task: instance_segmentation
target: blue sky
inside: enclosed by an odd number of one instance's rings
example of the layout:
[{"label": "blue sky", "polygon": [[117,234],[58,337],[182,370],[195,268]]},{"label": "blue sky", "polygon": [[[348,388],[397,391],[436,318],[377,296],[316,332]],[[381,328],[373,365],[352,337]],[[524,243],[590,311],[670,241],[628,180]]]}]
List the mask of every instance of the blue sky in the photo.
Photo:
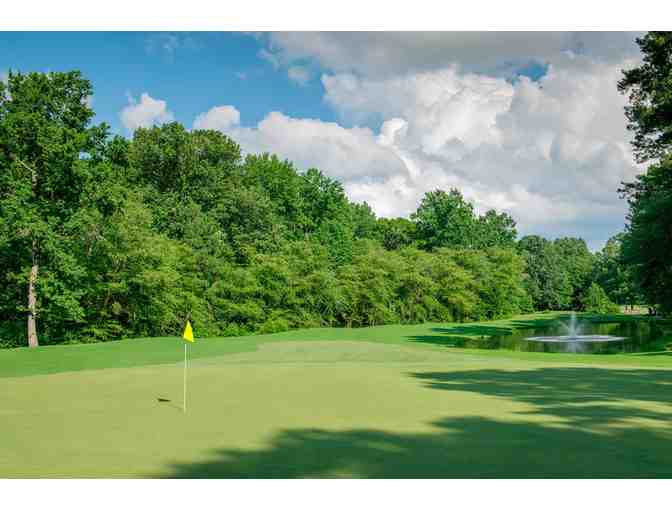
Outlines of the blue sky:
[{"label": "blue sky", "polygon": [[636,65],[641,56],[635,42],[636,33],[618,32],[274,32],[270,33],[144,32],[0,32],[0,76],[8,71],[58,71],[78,69],[93,83],[96,121],[109,123],[114,133],[131,136],[135,128],[176,120],[187,126],[219,130],[234,138],[245,152],[270,152],[293,161],[300,170],[315,167],[342,182],[351,200],[369,203],[379,216],[409,216],[428,190],[458,188],[480,213],[492,208],[513,215],[521,234],[583,237],[594,250],[624,227],[626,206],[616,193],[620,185],[640,172],[632,157],[623,109],[627,100],[615,89],[622,69]]},{"label": "blue sky", "polygon": [[[306,84],[299,84],[289,78],[286,70],[277,67],[259,54],[266,48],[264,37],[244,33],[78,32],[0,32],[0,70],[36,71],[40,72],[79,69],[93,83],[95,121],[108,123],[114,133],[129,135],[119,120],[119,111],[128,104],[128,94],[137,99],[143,91],[168,102],[176,120],[190,126],[196,116],[217,104],[234,104],[241,111],[241,126],[256,125],[269,111],[278,111],[295,118],[318,118],[324,121],[337,121],[337,114],[323,100],[323,88],[319,80],[320,64],[311,64],[312,77]],[[502,60],[502,67],[513,73],[511,79],[523,74],[537,80],[545,74],[548,65],[537,61],[524,62],[518,65]],[[376,128],[374,120],[368,119],[364,122]],[[346,125],[353,124],[346,119],[339,119]]]},{"label": "blue sky", "polygon": [[313,117],[329,120],[335,120],[334,112],[323,103],[320,79],[313,79],[304,86],[294,83],[285,73],[258,55],[264,44],[252,35],[236,33],[197,33],[87,32],[0,32],[0,70],[39,71],[60,71],[79,69],[93,83],[96,120],[108,123],[116,133],[127,134],[119,121],[119,112],[128,103],[127,94],[137,97],[144,92],[167,101],[177,120],[189,126],[198,114],[217,104],[235,104],[241,112],[241,125],[254,125],[270,111],[279,111],[294,117]]}]

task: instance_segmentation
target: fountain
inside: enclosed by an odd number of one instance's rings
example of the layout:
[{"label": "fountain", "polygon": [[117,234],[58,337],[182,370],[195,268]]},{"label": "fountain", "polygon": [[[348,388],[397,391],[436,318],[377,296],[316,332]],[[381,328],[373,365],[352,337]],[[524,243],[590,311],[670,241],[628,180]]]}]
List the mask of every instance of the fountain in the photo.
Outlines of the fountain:
[{"label": "fountain", "polygon": [[599,342],[605,342],[624,341],[625,337],[612,336],[608,335],[585,335],[581,334],[581,327],[577,320],[576,313],[572,311],[568,325],[562,322],[562,326],[567,334],[555,336],[539,336],[527,337],[526,340],[535,342],[554,343],[564,344],[567,351],[572,352],[583,352],[586,343]]}]

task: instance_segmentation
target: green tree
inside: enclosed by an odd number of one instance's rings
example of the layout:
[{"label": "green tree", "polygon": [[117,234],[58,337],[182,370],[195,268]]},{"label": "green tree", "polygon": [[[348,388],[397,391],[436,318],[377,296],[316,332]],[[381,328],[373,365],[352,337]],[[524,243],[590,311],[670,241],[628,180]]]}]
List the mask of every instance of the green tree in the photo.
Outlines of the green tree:
[{"label": "green tree", "polygon": [[418,209],[411,217],[416,227],[414,234],[422,248],[431,250],[439,247],[468,248],[483,249],[493,247],[502,247],[513,248],[517,237],[516,222],[507,214],[490,210],[480,217],[476,215],[472,204],[466,201],[458,189],[452,189],[447,193],[441,190],[426,193]]},{"label": "green tree", "polygon": [[476,219],[472,205],[465,201],[461,193],[456,189],[452,189],[447,193],[441,190],[429,192],[425,194],[418,209],[411,217],[416,225],[417,237],[422,247],[429,250],[441,247],[473,247],[475,242],[476,224]]},{"label": "green tree", "polygon": [[241,156],[239,146],[224,134],[206,130],[189,131],[177,123],[137,130],[131,139],[108,136],[105,127],[88,127],[93,112],[86,106],[90,85],[78,73],[11,75],[8,85],[0,84],[0,283],[0,345],[25,344],[27,315],[33,332],[39,316],[40,343],[103,341],[126,337],[174,334],[188,317],[202,334],[230,336],[258,332],[275,332],[297,327],[356,326],[501,317],[529,309],[522,258],[510,248],[517,234],[511,217],[491,211],[479,218],[457,190],[429,193],[413,219],[378,219],[368,205],[349,202],[341,184],[315,169],[299,173],[292,163],[269,154]]},{"label": "green tree", "polygon": [[517,236],[516,223],[511,216],[505,213],[498,213],[493,210],[489,210],[477,219],[476,234],[477,234],[475,246],[479,248],[501,247],[514,248]]},{"label": "green tree", "polygon": [[456,250],[452,253],[452,257],[458,265],[468,271],[471,276],[471,285],[477,296],[476,305],[472,311],[471,318],[479,320],[501,318],[529,309],[529,297],[523,285],[523,271],[525,264],[524,259],[513,250],[498,248],[492,248],[485,250]]},{"label": "green tree", "polygon": [[304,213],[307,219],[306,224],[306,231],[310,233],[317,232],[324,222],[331,220],[347,221],[349,214],[349,204],[341,183],[328,177],[314,167],[302,174],[302,185],[301,194],[304,207]]},{"label": "green tree", "polygon": [[377,218],[376,237],[387,250],[397,250],[405,247],[409,247],[415,244],[416,232],[416,227],[415,223],[405,218]]},{"label": "green tree", "polygon": [[651,305],[660,305],[663,312],[672,312],[672,259],[670,255],[672,251],[672,155],[659,163],[651,166],[646,173],[637,177],[635,182],[625,185],[624,191],[628,199],[630,207],[626,232],[622,247],[624,261],[634,272],[638,285],[642,290]]},{"label": "green tree", "polygon": [[346,326],[367,326],[384,324],[399,321],[399,316],[396,307],[395,283],[400,263],[398,256],[390,256],[381,249],[373,248],[355,256],[351,263],[341,266],[337,272],[345,303],[339,316],[339,321]]},{"label": "green tree", "polygon": [[362,203],[354,203],[350,204],[350,212],[351,216],[350,220],[354,238],[361,239],[373,239],[377,238],[377,230],[378,228],[376,215],[368,204],[366,202]]},{"label": "green tree", "polygon": [[170,334],[180,328],[189,315],[199,326],[206,326],[208,321],[198,297],[200,288],[193,288],[193,281],[189,277],[193,255],[187,246],[152,230],[152,217],[151,212],[135,191],[126,195],[118,208],[110,214],[100,218],[99,226],[102,235],[91,245],[88,252],[89,268],[87,293],[82,297],[89,314],[83,333],[96,339],[124,336],[156,336]]},{"label": "green tree", "polygon": [[247,155],[242,169],[244,176],[243,184],[246,188],[255,187],[263,191],[273,205],[274,214],[278,221],[283,221],[293,239],[300,239],[313,227],[306,213],[306,207],[303,194],[303,180],[290,161],[282,161],[274,155],[263,154],[261,155]]},{"label": "green tree", "polygon": [[619,307],[610,301],[606,293],[599,284],[593,282],[588,289],[585,296],[583,298],[583,306],[585,311],[591,313],[603,314],[610,313],[617,313],[620,311]]},{"label": "green tree", "polygon": [[534,304],[534,308],[538,310],[561,310],[569,308],[572,302],[573,290],[570,277],[567,273],[558,251],[552,242],[539,236],[532,235],[521,238],[518,244],[518,248],[525,262],[525,271],[526,275],[525,284],[528,292]]},{"label": "green tree", "polygon": [[229,138],[216,131],[197,130],[192,132],[187,131],[181,124],[174,122],[157,127],[137,129],[128,148],[128,162],[138,183],[150,185],[161,194],[172,194],[177,198],[188,196],[194,199],[207,210],[214,207],[217,195],[230,176],[237,171],[240,158],[240,147]]},{"label": "green tree", "polygon": [[623,77],[618,83],[618,90],[627,95],[630,103],[624,110],[629,122],[628,128],[636,133],[633,144],[635,154],[640,162],[662,157],[672,148],[672,32],[651,31],[636,40],[643,55],[643,64],[636,68],[623,71]]},{"label": "green tree", "polygon": [[[91,84],[76,71],[64,73],[10,73],[6,84],[0,81],[0,222],[3,226],[1,246],[11,254],[3,254],[5,284],[16,297],[18,288],[25,286],[28,344],[32,347],[39,345],[37,319],[50,305],[75,322],[81,317],[76,291],[63,284],[69,273],[74,276],[79,270],[69,250],[72,239],[68,238],[67,223],[79,204],[83,186],[94,166],[81,156],[94,151],[105,134],[105,127],[91,128],[89,123],[95,113],[88,106],[87,98],[92,94]],[[17,307],[20,315],[24,309]]]},{"label": "green tree", "polygon": [[574,309],[580,308],[583,297],[591,283],[593,275],[596,258],[589,250],[584,239],[566,237],[557,239],[553,241],[553,250],[555,253],[555,259],[560,265],[561,271],[565,274],[571,289],[571,298],[569,306]]},{"label": "green tree", "polygon": [[597,253],[593,279],[597,283],[604,289],[611,301],[620,304],[633,306],[642,300],[631,265],[624,261],[622,253],[622,245],[626,236],[622,233],[609,239],[602,250]]},{"label": "green tree", "polygon": [[672,249],[672,152],[672,145],[672,32],[650,32],[637,40],[643,54],[643,63],[638,67],[624,72],[624,78],[618,83],[619,90],[628,95],[629,105],[626,109],[630,129],[635,132],[633,147],[640,162],[653,160],[653,164],[633,182],[624,184],[621,190],[630,207],[623,246],[623,260],[632,267],[639,286],[650,304],[660,305],[664,312],[672,312],[672,265],[669,255]]}]

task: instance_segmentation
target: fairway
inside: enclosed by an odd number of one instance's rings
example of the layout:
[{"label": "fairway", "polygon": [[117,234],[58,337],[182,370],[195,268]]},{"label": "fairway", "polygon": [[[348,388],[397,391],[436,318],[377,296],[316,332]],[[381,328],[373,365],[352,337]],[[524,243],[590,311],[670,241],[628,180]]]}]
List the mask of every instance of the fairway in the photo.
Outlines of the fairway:
[{"label": "fairway", "polygon": [[189,373],[189,413],[182,414],[182,343],[176,338],[134,340],[97,344],[0,351],[0,477],[222,477],[226,478],[383,477],[672,477],[672,358],[664,352],[600,356],[455,349],[445,346],[451,335],[486,336],[531,321],[547,321],[558,316],[538,314],[501,322],[465,324],[432,324],[351,329],[306,330],[265,336],[197,340]]}]

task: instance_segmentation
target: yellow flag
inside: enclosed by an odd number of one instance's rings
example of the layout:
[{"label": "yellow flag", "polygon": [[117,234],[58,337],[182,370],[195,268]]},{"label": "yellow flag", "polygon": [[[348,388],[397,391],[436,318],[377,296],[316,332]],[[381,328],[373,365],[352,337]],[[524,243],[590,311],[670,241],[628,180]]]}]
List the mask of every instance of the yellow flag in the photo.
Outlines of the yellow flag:
[{"label": "yellow flag", "polygon": [[189,321],[188,320],[183,334],[183,338],[185,341],[192,342],[192,344],[195,340],[194,339],[192,327]]}]

